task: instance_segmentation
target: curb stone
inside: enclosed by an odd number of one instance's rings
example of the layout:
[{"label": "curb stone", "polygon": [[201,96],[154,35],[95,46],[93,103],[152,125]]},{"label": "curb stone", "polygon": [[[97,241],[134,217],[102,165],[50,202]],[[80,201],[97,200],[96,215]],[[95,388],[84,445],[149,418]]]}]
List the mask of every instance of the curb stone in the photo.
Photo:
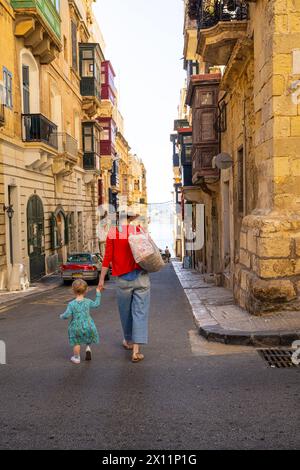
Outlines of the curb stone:
[{"label": "curb stone", "polygon": [[209,341],[233,345],[238,345],[259,347],[266,346],[270,347],[281,346],[290,346],[295,341],[300,339],[300,331],[294,332],[285,332],[259,331],[254,333],[250,331],[240,331],[226,330],[220,326],[212,326],[208,325],[204,326],[202,325],[199,329],[199,334]]},{"label": "curb stone", "polygon": [[[199,334],[209,341],[232,345],[263,347],[291,346],[293,342],[300,339],[300,327],[290,330],[286,328],[270,330],[265,329],[256,331],[250,330],[237,330],[223,327],[211,313],[209,307],[205,305],[195,293],[195,278],[193,277],[192,281],[194,288],[188,287],[189,281],[181,278],[181,273],[177,266],[180,263],[173,262],[173,267],[176,274],[190,304],[192,310],[194,321],[197,327]],[[219,306],[224,307],[232,304],[225,301]],[[213,287],[208,285],[208,288]]]}]

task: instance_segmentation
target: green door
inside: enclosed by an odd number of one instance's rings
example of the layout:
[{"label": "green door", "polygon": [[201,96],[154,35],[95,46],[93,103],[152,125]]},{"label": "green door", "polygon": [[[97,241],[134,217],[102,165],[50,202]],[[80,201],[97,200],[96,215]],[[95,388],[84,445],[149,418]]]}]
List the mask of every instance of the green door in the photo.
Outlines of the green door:
[{"label": "green door", "polygon": [[28,200],[27,211],[27,222],[28,244],[28,252],[30,260],[30,281],[36,281],[45,275],[45,257],[44,234],[44,213],[42,201],[38,196],[33,196]]}]

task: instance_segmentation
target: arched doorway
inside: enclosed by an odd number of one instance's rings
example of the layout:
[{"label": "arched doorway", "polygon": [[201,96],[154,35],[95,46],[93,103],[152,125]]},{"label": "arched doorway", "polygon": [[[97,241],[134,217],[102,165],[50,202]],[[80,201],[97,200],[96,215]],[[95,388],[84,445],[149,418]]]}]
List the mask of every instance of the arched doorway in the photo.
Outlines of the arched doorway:
[{"label": "arched doorway", "polygon": [[28,254],[30,262],[30,280],[34,281],[39,279],[45,275],[45,254],[44,231],[44,213],[43,204],[41,200],[38,196],[34,195],[29,200],[27,206],[27,228],[28,250]]}]

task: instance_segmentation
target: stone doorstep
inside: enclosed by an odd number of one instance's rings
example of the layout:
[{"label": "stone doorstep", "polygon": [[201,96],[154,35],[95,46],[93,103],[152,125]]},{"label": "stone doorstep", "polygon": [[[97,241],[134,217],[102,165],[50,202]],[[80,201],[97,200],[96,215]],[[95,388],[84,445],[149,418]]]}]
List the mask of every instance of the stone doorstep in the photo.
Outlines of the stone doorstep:
[{"label": "stone doorstep", "polygon": [[[254,317],[245,310],[234,304],[227,303],[222,304],[225,290],[230,295],[228,291],[221,287],[211,286],[206,286],[209,288],[213,287],[217,298],[220,295],[220,300],[216,299],[216,305],[210,305],[208,298],[201,299],[201,289],[195,297],[195,290],[185,286],[188,284],[185,273],[176,267],[182,263],[173,263],[174,269],[185,292],[193,311],[194,320],[201,336],[212,342],[216,342],[224,344],[261,347],[291,346],[293,342],[300,339],[300,314],[298,322],[289,312],[277,314],[272,317]],[[213,313],[216,309],[225,313],[224,317],[221,323],[227,327],[221,326],[220,321],[215,317]],[[199,281],[199,285],[203,286],[203,280],[202,275],[198,273]],[[272,320],[277,326],[280,321],[282,328],[272,328]],[[231,319],[226,320],[226,312]],[[195,285],[195,279],[193,276],[192,284]],[[261,321],[261,329],[258,328]]]}]

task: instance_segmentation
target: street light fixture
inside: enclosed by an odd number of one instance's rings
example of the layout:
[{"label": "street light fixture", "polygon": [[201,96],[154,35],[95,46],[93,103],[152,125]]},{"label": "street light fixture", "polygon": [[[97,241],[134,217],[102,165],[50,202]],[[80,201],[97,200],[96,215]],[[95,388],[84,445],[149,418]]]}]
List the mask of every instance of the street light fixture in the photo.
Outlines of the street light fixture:
[{"label": "street light fixture", "polygon": [[13,219],[12,218],[14,214],[14,211],[13,206],[14,205],[10,204],[7,206],[3,205],[3,209],[5,213],[6,211],[9,218],[9,219]]},{"label": "street light fixture", "polygon": [[13,265],[13,245],[12,226],[12,220],[14,213],[13,204],[8,203],[10,204],[7,207],[4,203],[3,208],[4,212],[6,212],[8,216],[9,220],[9,231],[10,249],[10,257],[11,265]]}]

